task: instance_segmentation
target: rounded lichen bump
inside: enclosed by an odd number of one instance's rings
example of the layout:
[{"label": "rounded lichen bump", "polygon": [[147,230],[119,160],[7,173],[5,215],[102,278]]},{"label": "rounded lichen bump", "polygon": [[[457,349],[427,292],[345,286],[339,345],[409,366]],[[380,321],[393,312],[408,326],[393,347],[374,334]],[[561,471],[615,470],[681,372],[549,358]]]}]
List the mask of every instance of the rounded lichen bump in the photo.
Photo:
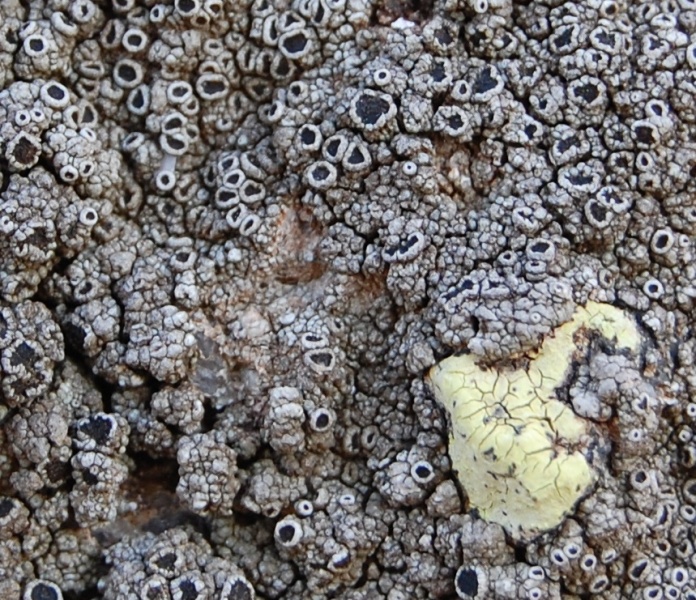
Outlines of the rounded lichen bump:
[{"label": "rounded lichen bump", "polygon": [[577,416],[570,405],[555,397],[555,391],[568,377],[573,359],[593,331],[615,344],[616,348],[638,352],[642,340],[633,317],[610,305],[590,302],[584,307],[578,308],[571,319],[546,338],[537,353],[521,368],[484,368],[477,365],[475,356],[471,354],[447,358],[430,370],[427,380],[437,399],[449,413],[451,421],[449,452],[453,467],[472,505],[485,520],[501,524],[514,538],[527,539],[559,525],[580,499],[591,490],[599,476],[590,459],[592,439],[588,434],[587,421]]}]

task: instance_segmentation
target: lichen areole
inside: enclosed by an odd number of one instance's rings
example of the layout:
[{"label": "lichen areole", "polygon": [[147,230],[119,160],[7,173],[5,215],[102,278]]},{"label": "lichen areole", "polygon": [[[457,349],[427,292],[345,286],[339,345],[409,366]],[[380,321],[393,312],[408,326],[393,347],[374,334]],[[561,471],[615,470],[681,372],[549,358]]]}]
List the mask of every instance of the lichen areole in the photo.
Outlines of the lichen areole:
[{"label": "lichen areole", "polygon": [[589,464],[585,453],[589,440],[586,421],[575,415],[570,405],[556,398],[555,391],[567,378],[575,350],[582,345],[580,333],[594,330],[620,348],[637,352],[640,346],[640,334],[632,317],[611,305],[589,302],[586,306],[578,308],[571,319],[548,336],[526,367],[516,370],[478,367],[474,355],[452,356],[430,369],[427,380],[437,399],[447,410],[451,418],[452,429],[449,440],[449,452],[453,467],[469,498],[471,506],[486,520],[500,524],[515,538],[528,539],[559,525],[580,499],[590,491],[597,478],[597,471]]}]

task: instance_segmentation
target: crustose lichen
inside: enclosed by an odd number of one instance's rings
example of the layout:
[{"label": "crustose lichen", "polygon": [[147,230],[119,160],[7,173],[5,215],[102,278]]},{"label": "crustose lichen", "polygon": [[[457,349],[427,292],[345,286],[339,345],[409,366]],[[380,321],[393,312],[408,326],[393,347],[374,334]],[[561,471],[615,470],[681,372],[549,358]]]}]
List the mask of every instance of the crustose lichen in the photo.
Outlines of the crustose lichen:
[{"label": "crustose lichen", "polygon": [[607,304],[591,302],[577,309],[572,319],[546,338],[538,352],[523,369],[480,368],[471,354],[447,358],[429,371],[428,380],[437,398],[450,414],[452,426],[449,441],[449,452],[453,465],[473,507],[487,520],[501,524],[511,535],[525,539],[558,525],[595,483],[598,474],[589,457],[592,439],[588,434],[588,422],[576,416],[570,406],[555,396],[555,391],[567,379],[573,358],[587,331],[595,330],[621,348],[636,352],[640,349],[640,335],[633,319],[621,310]]}]

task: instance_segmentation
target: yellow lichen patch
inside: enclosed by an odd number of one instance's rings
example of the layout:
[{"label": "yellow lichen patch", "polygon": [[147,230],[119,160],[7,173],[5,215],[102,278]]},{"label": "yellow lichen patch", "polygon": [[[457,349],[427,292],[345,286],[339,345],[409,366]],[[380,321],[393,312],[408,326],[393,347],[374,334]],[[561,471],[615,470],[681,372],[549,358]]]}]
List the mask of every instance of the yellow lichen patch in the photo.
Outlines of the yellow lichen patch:
[{"label": "yellow lichen patch", "polygon": [[544,342],[525,369],[513,370],[484,369],[477,365],[472,355],[450,357],[431,369],[427,379],[437,399],[449,412],[453,424],[448,447],[453,466],[473,506],[485,520],[501,524],[514,537],[526,539],[557,526],[594,484],[597,474],[582,452],[588,440],[586,421],[576,416],[571,407],[555,397],[555,390],[566,380],[576,348],[582,347],[583,332],[596,331],[622,348],[636,352],[640,345],[640,334],[633,319],[622,311],[609,305],[591,302],[576,310],[571,320],[555,330]]}]

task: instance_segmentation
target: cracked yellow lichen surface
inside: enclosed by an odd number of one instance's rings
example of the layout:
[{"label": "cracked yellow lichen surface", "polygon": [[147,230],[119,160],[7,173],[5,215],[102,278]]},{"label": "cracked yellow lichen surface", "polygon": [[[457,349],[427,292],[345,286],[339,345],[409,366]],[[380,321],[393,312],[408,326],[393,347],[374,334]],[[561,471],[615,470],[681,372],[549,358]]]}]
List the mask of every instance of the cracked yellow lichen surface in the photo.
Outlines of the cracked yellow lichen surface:
[{"label": "cracked yellow lichen surface", "polygon": [[575,350],[583,346],[582,333],[589,330],[596,331],[618,347],[637,352],[640,345],[640,335],[635,322],[629,315],[610,305],[590,302],[584,307],[578,307],[571,320],[558,328],[544,342],[525,369],[509,370],[478,367],[472,355],[450,357],[431,369],[427,379],[437,399],[450,412],[452,427],[449,442],[449,452],[453,466],[472,504],[484,519],[501,524],[514,537],[525,539],[558,525],[595,483],[597,474],[582,452],[587,443],[587,422],[575,415],[571,406],[555,398],[555,391],[567,378]]}]

